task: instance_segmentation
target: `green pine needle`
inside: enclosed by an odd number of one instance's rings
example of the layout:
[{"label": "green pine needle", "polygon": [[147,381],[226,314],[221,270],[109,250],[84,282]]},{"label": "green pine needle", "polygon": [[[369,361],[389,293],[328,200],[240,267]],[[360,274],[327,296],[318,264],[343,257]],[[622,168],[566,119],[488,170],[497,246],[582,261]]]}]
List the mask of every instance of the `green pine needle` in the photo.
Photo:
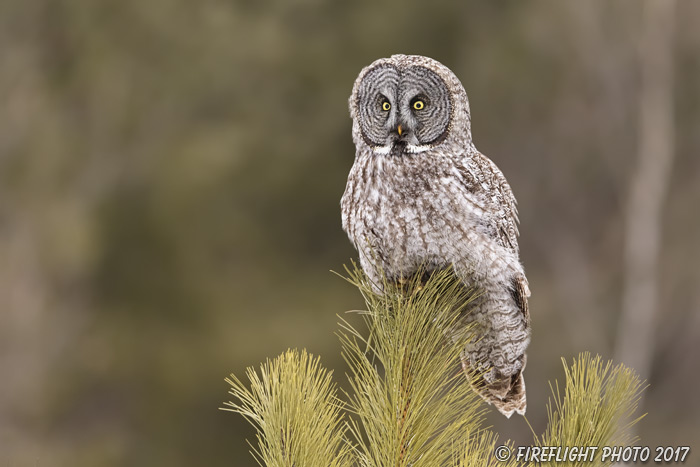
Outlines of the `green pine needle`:
[{"label": "green pine needle", "polygon": [[344,433],[347,426],[343,423],[342,404],[336,397],[336,387],[331,378],[332,373],[322,368],[318,359],[303,351],[289,350],[277,358],[262,365],[259,376],[251,367],[246,370],[251,386],[250,391],[233,375],[225,380],[231,385],[230,393],[237,401],[224,403],[228,408],[222,409],[239,413],[249,420],[257,429],[258,446],[253,452],[261,465],[272,467],[333,466],[331,467],[350,466],[349,457],[352,447],[347,443]]},{"label": "green pine needle", "polygon": [[368,311],[362,313],[370,334],[366,338],[346,321],[341,322],[343,354],[351,369],[350,381],[352,389],[349,406],[358,419],[349,429],[356,440],[360,466],[433,466],[448,465],[454,458],[454,449],[461,444],[467,433],[478,433],[483,420],[484,406],[471,388],[461,368],[460,353],[471,336],[469,332],[454,333],[458,319],[474,296],[448,271],[435,273],[422,285],[420,273],[400,286],[385,282],[382,294],[376,293],[364,274],[356,268],[349,272],[349,280],[359,288],[365,299]]},{"label": "green pine needle", "polygon": [[610,361],[604,365],[600,356],[593,357],[587,352],[582,354],[569,366],[563,358],[566,385],[563,398],[557,382],[551,389],[555,401],[548,404],[549,426],[540,440],[535,439],[537,444],[543,446],[599,446],[594,462],[574,462],[556,465],[593,467],[610,465],[610,462],[600,462],[600,456],[603,446],[613,446],[626,445],[634,441],[629,435],[629,428],[640,420],[643,415],[633,419],[643,387],[642,383],[634,372],[623,365],[613,366]]},{"label": "green pine needle", "polygon": [[[456,456],[451,465],[458,467],[515,467],[517,463],[513,455],[506,461],[501,461],[495,455],[497,444],[498,436],[490,431],[483,431],[465,436],[466,441],[462,445],[459,455]],[[513,450],[512,443],[505,444],[512,453]]]}]

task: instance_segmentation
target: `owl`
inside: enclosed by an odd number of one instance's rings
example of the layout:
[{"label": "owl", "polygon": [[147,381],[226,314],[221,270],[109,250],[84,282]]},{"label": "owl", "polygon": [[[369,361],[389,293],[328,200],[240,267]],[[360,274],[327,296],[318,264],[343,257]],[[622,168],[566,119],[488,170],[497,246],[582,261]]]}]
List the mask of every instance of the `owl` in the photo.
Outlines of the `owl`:
[{"label": "owl", "polygon": [[380,292],[385,279],[398,282],[421,270],[431,271],[452,268],[465,286],[479,290],[480,295],[461,322],[477,329],[478,337],[464,348],[461,357],[465,373],[480,375],[473,385],[481,397],[509,418],[515,412],[523,415],[527,407],[523,373],[530,336],[530,321],[528,307],[529,287],[519,256],[516,200],[507,181],[496,165],[476,149],[472,141],[470,111],[466,92],[455,74],[439,62],[423,56],[394,55],[376,61],[363,69],[354,84],[349,104],[356,155],[341,202],[343,227],[358,252],[362,268]]}]

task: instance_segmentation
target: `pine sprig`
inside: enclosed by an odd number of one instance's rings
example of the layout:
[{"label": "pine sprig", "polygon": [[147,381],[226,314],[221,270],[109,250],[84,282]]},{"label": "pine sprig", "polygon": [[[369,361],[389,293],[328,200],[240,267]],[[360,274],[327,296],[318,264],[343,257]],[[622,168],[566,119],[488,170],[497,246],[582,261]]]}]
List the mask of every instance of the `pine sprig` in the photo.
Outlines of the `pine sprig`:
[{"label": "pine sprig", "polygon": [[344,435],[346,427],[343,421],[342,403],[336,398],[336,387],[332,380],[332,373],[322,368],[318,359],[303,351],[290,350],[276,358],[262,365],[259,376],[251,367],[246,372],[251,385],[249,390],[234,374],[225,380],[232,386],[229,393],[237,400],[225,403],[227,410],[239,413],[249,420],[257,429],[258,448],[254,448],[254,455],[261,465],[272,467],[330,466],[335,467],[349,466],[351,448]]},{"label": "pine sprig", "polygon": [[359,288],[365,299],[368,310],[362,314],[368,330],[368,338],[346,321],[342,321],[341,339],[344,357],[351,369],[350,381],[352,390],[349,406],[360,422],[351,425],[351,432],[356,439],[360,466],[429,466],[448,465],[452,459],[455,446],[468,433],[478,433],[483,420],[484,407],[469,385],[460,367],[460,353],[471,334],[467,332],[454,333],[457,322],[468,310],[468,305],[474,294],[460,283],[449,270],[435,273],[423,284],[421,273],[401,284],[385,283],[381,294],[377,293],[362,273],[356,269],[349,271],[349,280]]},{"label": "pine sprig", "polygon": [[612,362],[603,363],[600,356],[592,357],[589,352],[580,354],[569,366],[562,358],[565,374],[565,389],[562,397],[558,383],[551,387],[553,399],[548,405],[549,424],[541,439],[535,441],[541,446],[599,446],[594,462],[573,462],[556,465],[593,467],[611,465],[600,461],[601,447],[606,446],[626,445],[634,441],[629,435],[629,428],[640,420],[644,415],[634,418],[643,384],[635,373],[621,364],[613,367]]}]

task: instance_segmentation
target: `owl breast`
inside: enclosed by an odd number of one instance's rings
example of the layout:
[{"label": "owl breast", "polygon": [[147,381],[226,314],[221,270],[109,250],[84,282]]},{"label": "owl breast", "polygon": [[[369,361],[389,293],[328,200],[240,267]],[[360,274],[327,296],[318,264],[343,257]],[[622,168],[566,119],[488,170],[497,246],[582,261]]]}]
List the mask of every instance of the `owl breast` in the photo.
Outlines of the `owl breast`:
[{"label": "owl breast", "polygon": [[[483,201],[458,179],[459,174],[450,162],[440,163],[441,158],[424,154],[395,157],[358,157],[352,169],[342,201],[343,226],[358,250],[363,268],[372,272],[371,276],[380,276],[382,271],[391,279],[409,275],[422,266],[431,269],[465,263],[466,252],[474,252],[489,234],[484,218]],[[498,262],[497,254],[492,260]]]}]

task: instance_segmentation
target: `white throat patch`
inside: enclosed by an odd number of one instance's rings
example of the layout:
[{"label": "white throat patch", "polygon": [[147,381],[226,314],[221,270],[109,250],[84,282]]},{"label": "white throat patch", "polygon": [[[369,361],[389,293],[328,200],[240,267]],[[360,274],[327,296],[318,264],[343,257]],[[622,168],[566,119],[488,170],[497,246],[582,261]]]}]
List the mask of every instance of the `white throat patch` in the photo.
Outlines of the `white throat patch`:
[{"label": "white throat patch", "polygon": [[[433,145],[422,145],[406,144],[405,152],[411,154],[421,153],[433,148]],[[377,155],[387,155],[391,153],[392,149],[392,145],[386,145],[382,146],[373,146],[372,151]]]}]

